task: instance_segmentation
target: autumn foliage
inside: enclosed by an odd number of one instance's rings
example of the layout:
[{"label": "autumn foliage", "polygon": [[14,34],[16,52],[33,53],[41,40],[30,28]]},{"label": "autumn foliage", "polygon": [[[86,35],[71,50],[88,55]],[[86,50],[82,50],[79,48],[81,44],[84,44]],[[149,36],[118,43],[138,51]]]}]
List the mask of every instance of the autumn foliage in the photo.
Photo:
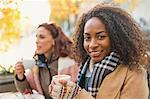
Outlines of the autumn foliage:
[{"label": "autumn foliage", "polygon": [[[98,0],[100,1],[96,0],[48,0],[50,1],[51,9],[51,14],[50,18],[58,23],[60,23],[64,21],[64,20],[68,20],[66,19],[70,17],[68,16],[73,14],[75,14],[73,15],[79,14],[80,10],[80,5],[83,3],[92,2],[99,3],[97,2],[101,3],[101,0]],[[113,0],[111,1],[120,5],[125,5],[123,4],[127,5],[127,10],[130,11],[131,11],[136,8],[138,1],[139,0]],[[104,0],[102,0],[102,1],[106,1]]]},{"label": "autumn foliage", "polygon": [[77,15],[78,14],[80,9],[79,8],[80,5],[78,4],[82,4],[80,3],[87,1],[85,0],[48,0],[50,1],[51,9],[51,17],[50,15],[51,20],[52,20],[60,24],[62,22],[68,19],[70,15]]},{"label": "autumn foliage", "polygon": [[11,44],[13,44],[13,43],[18,41],[20,37],[21,32],[20,21],[20,12],[17,6],[17,2],[14,1],[16,0],[12,1],[14,0],[3,0],[5,1],[0,1],[0,4],[4,6],[0,7],[0,52],[7,51]]}]

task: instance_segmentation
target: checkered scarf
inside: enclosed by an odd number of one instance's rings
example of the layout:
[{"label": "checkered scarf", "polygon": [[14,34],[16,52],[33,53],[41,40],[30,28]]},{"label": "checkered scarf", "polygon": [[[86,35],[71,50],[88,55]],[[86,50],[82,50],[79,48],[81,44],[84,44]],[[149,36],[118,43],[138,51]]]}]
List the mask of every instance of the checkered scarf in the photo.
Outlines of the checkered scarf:
[{"label": "checkered scarf", "polygon": [[[111,51],[110,55],[106,56],[103,60],[95,64],[94,63],[94,67],[93,71],[91,75],[90,81],[88,85],[88,92],[90,92],[90,94],[94,97],[96,97],[98,91],[103,80],[109,73],[113,72],[119,62],[119,57],[116,53],[112,52]],[[78,85],[82,87],[80,88],[83,88],[83,84],[86,82],[83,82],[85,78],[86,71],[89,66],[90,60],[90,58],[88,58],[86,62],[85,62],[83,66],[81,66],[78,77]]]}]

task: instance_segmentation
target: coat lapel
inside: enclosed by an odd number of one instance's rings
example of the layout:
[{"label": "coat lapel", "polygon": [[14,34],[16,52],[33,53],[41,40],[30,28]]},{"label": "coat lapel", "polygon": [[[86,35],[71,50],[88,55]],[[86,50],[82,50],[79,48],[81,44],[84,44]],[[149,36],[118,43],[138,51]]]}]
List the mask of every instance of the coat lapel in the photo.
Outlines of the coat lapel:
[{"label": "coat lapel", "polygon": [[120,94],[120,91],[123,85],[124,81],[125,80],[128,68],[127,67],[123,65],[118,65],[120,66],[117,66],[116,70],[105,77],[105,78],[102,83],[98,93],[97,96],[99,99],[110,99],[110,97],[114,97],[111,99],[117,99],[115,98],[119,95],[117,94]]}]

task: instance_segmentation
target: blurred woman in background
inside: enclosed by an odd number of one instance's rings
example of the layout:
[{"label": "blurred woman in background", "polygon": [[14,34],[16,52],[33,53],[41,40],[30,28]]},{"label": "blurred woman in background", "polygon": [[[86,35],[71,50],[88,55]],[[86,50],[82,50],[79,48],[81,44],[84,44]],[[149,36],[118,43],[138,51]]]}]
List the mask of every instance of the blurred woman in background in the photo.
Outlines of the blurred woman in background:
[{"label": "blurred woman in background", "polygon": [[34,58],[36,62],[35,66],[33,66],[31,73],[25,76],[25,70],[23,65],[21,61],[18,61],[15,66],[15,74],[16,72],[15,79],[15,83],[18,91],[23,92],[27,91],[31,92],[33,90],[31,89],[36,89],[39,93],[44,95],[46,99],[49,99],[48,87],[52,79],[52,76],[58,74],[58,59],[61,57],[65,57],[69,55],[70,53],[70,48],[67,46],[70,46],[72,43],[68,37],[64,34],[61,28],[54,23],[41,23],[43,24],[39,25],[36,31],[36,47],[37,47],[35,56],[34,57]]}]

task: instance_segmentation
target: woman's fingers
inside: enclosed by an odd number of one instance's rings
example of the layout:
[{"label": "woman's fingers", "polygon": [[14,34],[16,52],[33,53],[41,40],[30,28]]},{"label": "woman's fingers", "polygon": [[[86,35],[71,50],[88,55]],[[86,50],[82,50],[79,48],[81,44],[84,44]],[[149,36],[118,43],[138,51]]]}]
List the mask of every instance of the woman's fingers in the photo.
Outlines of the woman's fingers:
[{"label": "woman's fingers", "polygon": [[62,89],[63,87],[59,85],[54,84],[50,84],[52,85],[49,85],[49,90],[50,96],[54,98],[55,99],[60,99],[61,93],[62,93]]},{"label": "woman's fingers", "polygon": [[59,80],[59,83],[63,85],[63,86],[67,86],[67,81],[65,80]]},{"label": "woman's fingers", "polygon": [[50,86],[49,87],[49,92],[51,97],[59,99],[66,99],[67,97],[71,97],[69,99],[74,96],[74,92],[76,88],[76,84],[74,82],[63,80],[59,80],[59,82],[52,81]]}]

